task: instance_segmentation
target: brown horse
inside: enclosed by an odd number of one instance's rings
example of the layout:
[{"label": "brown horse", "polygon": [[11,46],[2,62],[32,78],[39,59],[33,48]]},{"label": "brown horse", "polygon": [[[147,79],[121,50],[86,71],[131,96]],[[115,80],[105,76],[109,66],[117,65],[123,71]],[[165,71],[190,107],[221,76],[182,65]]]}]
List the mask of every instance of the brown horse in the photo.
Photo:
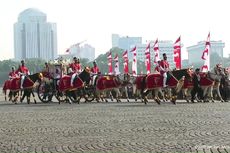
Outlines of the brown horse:
[{"label": "brown horse", "polygon": [[35,104],[36,102],[35,97],[33,93],[34,85],[35,82],[42,79],[43,77],[44,76],[40,73],[34,73],[36,74],[26,76],[24,82],[23,81],[23,86],[22,90],[20,87],[20,83],[21,79],[19,78],[15,78],[11,80],[7,87],[3,89],[5,94],[5,100],[6,98],[7,89],[9,89],[10,90],[9,95],[10,100],[12,100],[12,102],[17,103],[17,100],[20,95],[19,96],[19,92],[23,93],[22,97],[20,99],[21,103],[24,99],[26,95],[27,99],[27,102],[29,105],[30,101],[30,97],[32,93],[34,100]]}]

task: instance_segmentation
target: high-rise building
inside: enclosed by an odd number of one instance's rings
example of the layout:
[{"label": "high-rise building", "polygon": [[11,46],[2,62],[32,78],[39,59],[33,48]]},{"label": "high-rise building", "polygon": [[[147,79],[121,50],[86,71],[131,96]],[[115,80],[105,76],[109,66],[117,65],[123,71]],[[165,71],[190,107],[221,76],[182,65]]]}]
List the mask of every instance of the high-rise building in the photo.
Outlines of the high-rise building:
[{"label": "high-rise building", "polygon": [[29,58],[39,58],[47,60],[55,59],[57,56],[57,37],[56,24],[47,22],[47,18],[46,14],[37,9],[29,8],[20,13],[18,17],[18,22],[14,24],[14,48],[15,60],[19,60]]},{"label": "high-rise building", "polygon": [[79,58],[86,58],[90,60],[88,61],[93,61],[95,58],[95,48],[88,44],[85,44],[81,46],[79,45],[73,46],[70,50],[71,55]]},{"label": "high-rise building", "polygon": [[[121,37],[117,34],[112,34],[112,47],[117,47],[125,50],[129,50],[131,46],[136,45],[141,45],[142,43],[142,37],[131,37],[127,36],[125,37]],[[129,51],[127,56],[132,57],[132,53],[131,55]]]},{"label": "high-rise building", "polygon": [[[206,42],[203,41],[199,42],[195,45],[187,47],[188,55],[188,61],[189,65],[198,64],[196,63],[201,63],[205,62],[201,59],[204,49],[205,49],[205,43]],[[221,41],[212,41],[210,42],[211,46],[210,51],[210,57],[211,55],[216,53],[220,58],[223,58],[223,48],[225,47],[225,43]],[[212,62],[216,62],[214,61],[209,61]]]}]

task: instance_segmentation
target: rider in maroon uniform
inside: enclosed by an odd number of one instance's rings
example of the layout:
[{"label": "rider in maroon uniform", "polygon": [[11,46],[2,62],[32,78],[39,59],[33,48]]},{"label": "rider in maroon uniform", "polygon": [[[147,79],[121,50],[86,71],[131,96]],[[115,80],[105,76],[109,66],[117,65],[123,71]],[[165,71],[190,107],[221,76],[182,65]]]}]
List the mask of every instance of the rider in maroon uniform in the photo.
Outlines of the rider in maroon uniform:
[{"label": "rider in maroon uniform", "polygon": [[15,72],[15,68],[14,65],[11,69],[13,70],[10,72],[9,73],[9,79],[16,78],[18,75],[16,70]]},{"label": "rider in maroon uniform", "polygon": [[94,65],[91,69],[91,72],[95,74],[98,74],[100,71],[98,66],[97,65],[96,61],[94,61],[93,64]]},{"label": "rider in maroon uniform", "polygon": [[94,65],[91,69],[91,72],[93,75],[92,79],[93,77],[92,84],[94,85],[96,80],[98,76],[99,73],[100,75],[100,71],[98,66],[97,65],[96,61],[94,61],[93,64]]},{"label": "rider in maroon uniform", "polygon": [[29,69],[25,66],[25,61],[23,60],[22,59],[21,64],[18,69],[18,71],[17,69],[18,73],[21,77],[21,83],[20,87],[22,90],[23,86],[23,83],[25,79],[26,76],[29,75],[30,75]]},{"label": "rider in maroon uniform", "polygon": [[167,87],[166,83],[167,79],[167,73],[170,69],[169,68],[169,62],[168,64],[166,53],[164,53],[163,56],[163,60],[161,60],[160,65],[162,67],[162,71],[160,71],[162,76],[163,76],[163,87]]},{"label": "rider in maroon uniform", "polygon": [[80,61],[80,59],[75,57],[73,59],[74,62],[70,64],[70,71],[72,71],[73,75],[71,77],[71,86],[73,86],[73,83],[74,79],[76,76],[77,75],[82,71]]}]

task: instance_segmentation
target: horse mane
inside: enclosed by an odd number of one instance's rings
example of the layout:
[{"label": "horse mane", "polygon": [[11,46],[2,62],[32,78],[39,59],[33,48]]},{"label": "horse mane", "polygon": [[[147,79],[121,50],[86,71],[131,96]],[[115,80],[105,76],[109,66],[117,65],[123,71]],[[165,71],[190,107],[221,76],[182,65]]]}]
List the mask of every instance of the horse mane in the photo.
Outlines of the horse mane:
[{"label": "horse mane", "polygon": [[34,82],[35,82],[39,79],[39,75],[42,73],[39,72],[37,73],[33,73],[35,74],[28,75],[29,80],[30,79]]},{"label": "horse mane", "polygon": [[79,75],[79,77],[82,81],[87,83],[88,84],[89,83],[91,78],[90,77],[90,73],[86,71],[86,67]]},{"label": "horse mane", "polygon": [[180,80],[183,76],[187,79],[190,79],[191,78],[188,73],[188,69],[179,69],[181,70],[177,70],[171,71],[173,76],[178,80]]}]

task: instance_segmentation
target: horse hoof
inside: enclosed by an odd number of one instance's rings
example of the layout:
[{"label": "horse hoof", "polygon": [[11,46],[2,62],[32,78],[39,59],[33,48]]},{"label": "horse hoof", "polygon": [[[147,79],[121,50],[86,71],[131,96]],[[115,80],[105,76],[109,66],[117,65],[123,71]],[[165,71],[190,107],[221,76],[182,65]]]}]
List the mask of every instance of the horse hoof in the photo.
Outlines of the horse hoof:
[{"label": "horse hoof", "polygon": [[175,106],[176,102],[175,100],[171,100],[171,101]]},{"label": "horse hoof", "polygon": [[128,98],[127,101],[128,102],[130,102]]},{"label": "horse hoof", "polygon": [[157,104],[160,105],[160,101],[158,100],[156,100]]}]

